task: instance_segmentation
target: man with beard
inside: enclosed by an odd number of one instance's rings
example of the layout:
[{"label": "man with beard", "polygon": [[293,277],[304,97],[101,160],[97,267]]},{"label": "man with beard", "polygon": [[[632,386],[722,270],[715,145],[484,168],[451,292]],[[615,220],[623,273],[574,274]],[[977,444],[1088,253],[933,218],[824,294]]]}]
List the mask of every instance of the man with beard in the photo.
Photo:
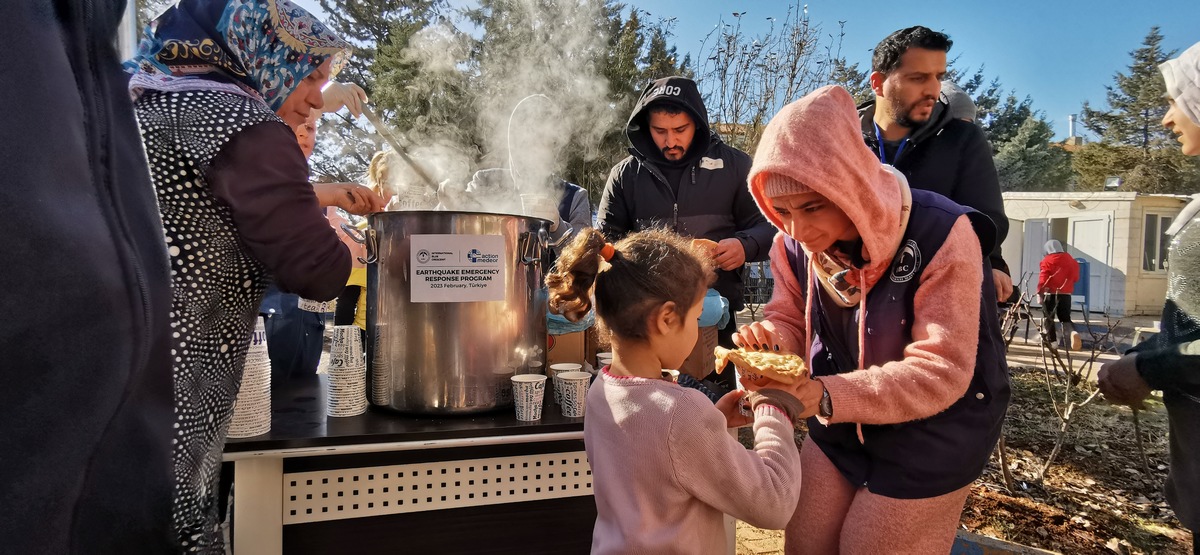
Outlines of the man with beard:
[{"label": "man with beard", "polygon": [[[712,259],[719,270],[713,288],[728,300],[733,313],[744,308],[743,289],[740,271],[746,262],[767,260],[775,230],[758,210],[748,190],[746,179],[752,161],[747,154],[724,143],[709,127],[707,111],[695,82],[684,77],[667,77],[650,83],[643,91],[627,124],[626,135],[631,144],[630,155],[612,169],[600,202],[597,224],[609,241],[614,242],[629,233],[651,228],[667,228],[686,236],[708,239],[717,243]],[[733,348],[732,336],[737,326],[733,317],[718,332],[718,343]],[[735,387],[733,372],[710,374],[709,378],[730,391]]]},{"label": "man with beard", "polygon": [[953,44],[947,35],[921,26],[916,26],[896,31],[879,43],[874,50],[870,83],[877,100],[863,104],[859,109],[864,140],[883,163],[892,165],[908,178],[910,186],[939,193],[959,204],[973,208],[991,218],[997,228],[995,247],[987,255],[991,264],[998,299],[1008,299],[1012,291],[1012,282],[1001,254],[1001,245],[1008,232],[1009,223],[1005,214],[990,145],[981,130],[973,124],[954,117],[946,102],[940,101],[942,82],[947,70],[947,53]]}]

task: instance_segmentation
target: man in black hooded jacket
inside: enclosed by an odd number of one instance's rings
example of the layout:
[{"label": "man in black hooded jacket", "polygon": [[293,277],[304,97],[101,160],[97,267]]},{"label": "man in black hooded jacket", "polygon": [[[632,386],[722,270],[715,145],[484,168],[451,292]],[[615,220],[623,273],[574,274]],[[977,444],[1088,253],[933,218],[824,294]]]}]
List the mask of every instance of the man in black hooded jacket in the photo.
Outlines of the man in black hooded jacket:
[{"label": "man in black hooded jacket", "polygon": [[160,216],[127,90],[128,76],[121,70],[113,41],[125,0],[2,0],[0,17],[9,27],[0,36],[0,105],[21,107],[7,112],[0,133],[0,206],[5,207],[0,226],[4,263],[0,276],[0,374],[0,469],[0,551],[7,553],[155,554],[172,552],[170,528],[172,479],[171,450],[173,416],[169,343],[170,275]]},{"label": "man in black hooded jacket", "polygon": [[[599,230],[612,242],[629,233],[651,228],[666,228],[686,236],[708,239],[718,243],[714,260],[719,268],[714,288],[730,302],[731,316],[727,325],[719,331],[718,340],[721,345],[732,348],[732,335],[737,325],[731,314],[744,308],[743,289],[740,273],[744,263],[767,260],[775,230],[761,214],[749,192],[746,180],[752,161],[747,154],[724,143],[709,127],[707,111],[695,82],[684,77],[668,77],[651,82],[643,91],[627,123],[626,134],[631,144],[630,155],[612,169],[600,202],[598,217]],[[731,390],[734,385],[732,372],[723,372],[717,381]]]},{"label": "man in black hooded jacket", "polygon": [[918,25],[894,32],[878,44],[874,51],[870,83],[877,99],[862,105],[859,110],[864,140],[883,162],[892,165],[906,176],[911,187],[936,192],[959,204],[972,208],[988,216],[996,226],[997,242],[988,256],[997,290],[997,299],[1007,299],[1012,293],[1012,283],[1008,267],[1001,255],[1001,246],[1009,227],[990,146],[981,129],[975,125],[952,116],[946,104],[941,101],[941,82],[947,71],[946,55],[953,42],[946,35]]}]

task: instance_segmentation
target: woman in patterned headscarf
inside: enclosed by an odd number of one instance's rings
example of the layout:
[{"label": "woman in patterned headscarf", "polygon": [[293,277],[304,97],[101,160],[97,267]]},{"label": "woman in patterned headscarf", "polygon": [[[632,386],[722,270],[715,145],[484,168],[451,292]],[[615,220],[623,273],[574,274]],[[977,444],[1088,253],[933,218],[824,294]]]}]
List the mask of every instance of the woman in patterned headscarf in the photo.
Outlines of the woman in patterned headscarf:
[{"label": "woman in patterned headscarf", "polygon": [[285,0],[182,0],[151,23],[135,57],[126,65],[133,72],[130,88],[162,215],[173,280],[172,312],[175,416],[173,525],[181,549],[194,552],[223,551],[216,502],[221,455],[257,309],[271,276],[280,288],[317,301],[335,299],[349,277],[350,254],[327,223],[308,179],[308,166],[291,128],[304,123],[313,110],[322,108],[321,88],[337,70],[350,47],[309,14]]},{"label": "woman in patterned headscarf", "polygon": [[[1193,197],[1165,233],[1171,237],[1168,255],[1167,293],[1161,320],[1161,331],[1149,340],[1134,346],[1122,358],[1102,365],[1098,378],[1099,388],[1110,402],[1139,407],[1152,390],[1160,390],[1169,420],[1169,473],[1164,485],[1165,495],[1181,524],[1193,532],[1193,553],[1200,554],[1200,494],[1200,280],[1200,194]],[[1177,136],[1183,155],[1200,156],[1200,43],[1196,43],[1177,57],[1158,66],[1164,78],[1169,108],[1162,120],[1163,125]]]}]

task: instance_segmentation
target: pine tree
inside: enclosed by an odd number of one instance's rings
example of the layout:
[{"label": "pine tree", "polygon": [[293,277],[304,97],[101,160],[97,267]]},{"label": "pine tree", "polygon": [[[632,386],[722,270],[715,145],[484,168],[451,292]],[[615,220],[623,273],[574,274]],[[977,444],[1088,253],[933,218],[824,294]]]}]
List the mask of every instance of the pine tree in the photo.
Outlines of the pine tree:
[{"label": "pine tree", "polygon": [[856,104],[860,105],[874,99],[874,94],[870,87],[869,79],[870,71],[859,70],[859,63],[849,64],[843,56],[832,60],[829,83],[843,87],[849,92],[854,99]]},{"label": "pine tree", "polygon": [[1014,136],[1002,144],[995,156],[995,161],[1002,191],[1065,191],[1072,176],[1070,158],[1070,154],[1058,146],[1050,144],[1053,133],[1048,123],[1038,116],[1030,116],[1020,126]]},{"label": "pine tree", "polygon": [[1086,101],[1083,106],[1082,120],[1085,126],[1111,144],[1128,145],[1138,147],[1148,154],[1161,140],[1169,138],[1169,133],[1160,125],[1167,108],[1164,101],[1165,87],[1158,69],[1158,65],[1175,55],[1174,51],[1164,52],[1162,48],[1163,36],[1155,25],[1143,40],[1143,46],[1131,52],[1132,62],[1128,67],[1128,73],[1117,72],[1114,76],[1114,84],[1106,86],[1108,110],[1094,109]]},{"label": "pine tree", "polygon": [[1032,106],[1032,98],[1027,95],[1023,99],[1019,99],[1015,90],[1004,92],[1000,79],[996,77],[987,82],[983,65],[969,76],[956,70],[951,63],[946,80],[954,82],[971,96],[976,105],[976,121],[992,146],[994,154],[998,153],[1002,146],[1013,139],[1024,122],[1035,115]]},{"label": "pine tree", "polygon": [[1152,27],[1140,47],[1130,53],[1131,59],[1128,73],[1115,73],[1113,85],[1106,86],[1109,110],[1094,109],[1085,101],[1082,117],[1084,125],[1101,137],[1101,142],[1088,145],[1074,153],[1072,163],[1081,189],[1100,190],[1109,176],[1123,179],[1122,189],[1147,193],[1193,193],[1200,189],[1200,162],[1181,153],[1171,134],[1162,126],[1161,121],[1167,109],[1164,84],[1158,69],[1160,64],[1175,54],[1162,49],[1163,38],[1158,27]]}]

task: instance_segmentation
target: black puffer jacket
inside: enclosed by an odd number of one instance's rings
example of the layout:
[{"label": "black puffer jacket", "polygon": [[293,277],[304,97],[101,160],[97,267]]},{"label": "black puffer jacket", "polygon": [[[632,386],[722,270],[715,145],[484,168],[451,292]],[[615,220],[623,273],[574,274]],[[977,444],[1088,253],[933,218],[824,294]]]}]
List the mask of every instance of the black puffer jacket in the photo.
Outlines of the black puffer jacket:
[{"label": "black puffer jacket", "polygon": [[[737,237],[745,250],[747,262],[766,260],[776,230],[761,214],[749,192],[746,180],[752,161],[747,154],[725,144],[710,130],[705,106],[694,81],[679,77],[670,77],[653,82],[645,88],[627,124],[626,134],[632,145],[629,156],[612,169],[599,205],[598,227],[610,241],[616,241],[628,233],[656,227],[670,229],[687,236],[717,241]],[[690,148],[681,162],[668,162],[653,142],[646,124],[648,106],[661,103],[673,104],[686,110],[696,123],[696,131]],[[719,270],[714,288],[729,300],[734,311],[744,308],[741,278],[739,272]],[[668,173],[679,173],[680,179],[673,188],[666,177]],[[669,163],[672,171],[664,171]]]},{"label": "black puffer jacket", "polygon": [[[988,216],[996,226],[997,240],[989,256],[992,267],[1008,273],[1008,268],[1001,256],[1001,245],[1008,233],[1009,223],[1004,211],[1003,200],[990,146],[981,129],[974,124],[951,117],[945,103],[937,102],[929,121],[911,132],[903,149],[896,158],[886,160],[907,177],[911,187],[938,193],[961,205],[971,207]],[[880,148],[874,125],[875,101],[870,101],[859,107],[864,142],[876,153]]]},{"label": "black puffer jacket", "polygon": [[6,59],[0,65],[0,105],[10,107],[0,128],[0,206],[4,207],[0,228],[4,264],[0,272],[0,378],[0,466],[6,474],[0,484],[0,551],[7,553],[161,553],[170,551],[172,403],[171,368],[168,349],[170,293],[167,254],[154,193],[113,40],[125,1],[116,0],[5,0],[0,3],[0,20],[9,24],[0,41]]}]

